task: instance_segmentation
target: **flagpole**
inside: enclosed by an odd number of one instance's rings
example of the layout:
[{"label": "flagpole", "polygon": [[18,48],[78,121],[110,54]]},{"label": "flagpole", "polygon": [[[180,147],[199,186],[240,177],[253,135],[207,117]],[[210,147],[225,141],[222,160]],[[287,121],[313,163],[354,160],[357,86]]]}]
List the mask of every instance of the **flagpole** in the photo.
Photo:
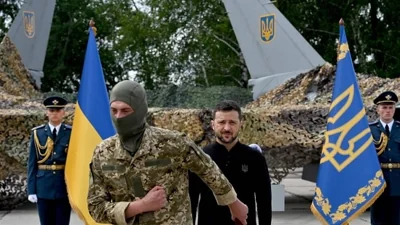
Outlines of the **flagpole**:
[{"label": "flagpole", "polygon": [[[339,37],[337,48],[337,57],[339,55],[340,51],[340,34]],[[340,18],[339,22],[339,26],[344,26],[344,22],[343,18]]]},{"label": "flagpole", "polygon": [[[341,18],[340,17],[339,24],[340,25],[344,26],[344,20]],[[342,225],[349,225],[349,223],[347,222]],[[340,46],[340,43],[339,44]],[[338,50],[339,50],[339,49],[338,48]]]}]

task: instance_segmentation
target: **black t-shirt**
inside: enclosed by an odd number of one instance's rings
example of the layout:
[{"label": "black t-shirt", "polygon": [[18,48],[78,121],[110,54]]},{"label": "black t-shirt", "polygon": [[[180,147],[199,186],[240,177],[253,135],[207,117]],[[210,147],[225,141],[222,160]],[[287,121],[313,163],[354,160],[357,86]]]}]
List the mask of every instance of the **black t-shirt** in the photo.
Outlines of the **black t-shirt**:
[{"label": "black t-shirt", "polygon": [[[271,187],[269,174],[265,158],[261,153],[239,142],[229,151],[222,145],[218,143],[214,143],[207,146],[203,149],[205,153],[209,155],[215,162],[234,187],[239,199],[248,206],[249,212],[247,222],[248,225],[256,225],[256,201],[260,225],[271,225]],[[228,206],[218,206],[218,205],[212,192],[198,176],[193,173],[189,173],[189,188],[192,207],[193,220],[196,221],[196,211],[200,194],[201,197],[198,210],[198,225],[234,225]]]}]

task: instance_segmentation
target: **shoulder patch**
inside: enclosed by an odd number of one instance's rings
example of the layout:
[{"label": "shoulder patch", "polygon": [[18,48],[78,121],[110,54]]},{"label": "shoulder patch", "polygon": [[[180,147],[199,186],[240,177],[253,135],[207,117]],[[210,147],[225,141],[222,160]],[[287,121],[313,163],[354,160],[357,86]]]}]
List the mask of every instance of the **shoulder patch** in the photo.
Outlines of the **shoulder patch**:
[{"label": "shoulder patch", "polygon": [[45,124],[41,124],[43,125],[40,125],[31,129],[31,130],[35,130],[45,127]]}]

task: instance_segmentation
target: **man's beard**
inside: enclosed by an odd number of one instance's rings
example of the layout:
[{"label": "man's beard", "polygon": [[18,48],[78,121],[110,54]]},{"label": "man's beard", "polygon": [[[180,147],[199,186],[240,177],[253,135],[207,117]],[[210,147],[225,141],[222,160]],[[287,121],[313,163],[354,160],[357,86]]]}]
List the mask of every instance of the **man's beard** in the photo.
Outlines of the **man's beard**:
[{"label": "man's beard", "polygon": [[236,140],[238,136],[239,135],[234,136],[232,135],[232,136],[228,141],[223,138],[223,135],[227,133],[230,134],[233,134],[229,132],[225,132],[223,133],[218,133],[216,134],[216,138],[221,142],[225,144],[230,144]]}]

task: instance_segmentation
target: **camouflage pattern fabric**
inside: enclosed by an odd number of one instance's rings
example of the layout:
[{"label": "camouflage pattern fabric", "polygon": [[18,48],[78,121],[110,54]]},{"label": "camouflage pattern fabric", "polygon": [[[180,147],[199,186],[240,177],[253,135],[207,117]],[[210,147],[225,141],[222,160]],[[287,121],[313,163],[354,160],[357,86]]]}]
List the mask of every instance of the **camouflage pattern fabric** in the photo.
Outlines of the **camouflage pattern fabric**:
[{"label": "camouflage pattern fabric", "polygon": [[192,220],[190,202],[188,191],[188,170],[196,172],[213,191],[219,205],[228,205],[236,200],[236,192],[215,163],[196,145],[188,138],[177,132],[155,127],[147,126],[139,149],[132,158],[121,145],[117,134],[99,144],[94,153],[91,166],[93,180],[89,188],[88,202],[89,211],[94,219],[98,222],[122,225],[126,223],[124,212],[130,202],[141,199],[156,185],[164,187],[167,198],[166,206],[158,211],[145,213],[138,215],[129,222],[130,224],[153,225],[192,225]]}]

